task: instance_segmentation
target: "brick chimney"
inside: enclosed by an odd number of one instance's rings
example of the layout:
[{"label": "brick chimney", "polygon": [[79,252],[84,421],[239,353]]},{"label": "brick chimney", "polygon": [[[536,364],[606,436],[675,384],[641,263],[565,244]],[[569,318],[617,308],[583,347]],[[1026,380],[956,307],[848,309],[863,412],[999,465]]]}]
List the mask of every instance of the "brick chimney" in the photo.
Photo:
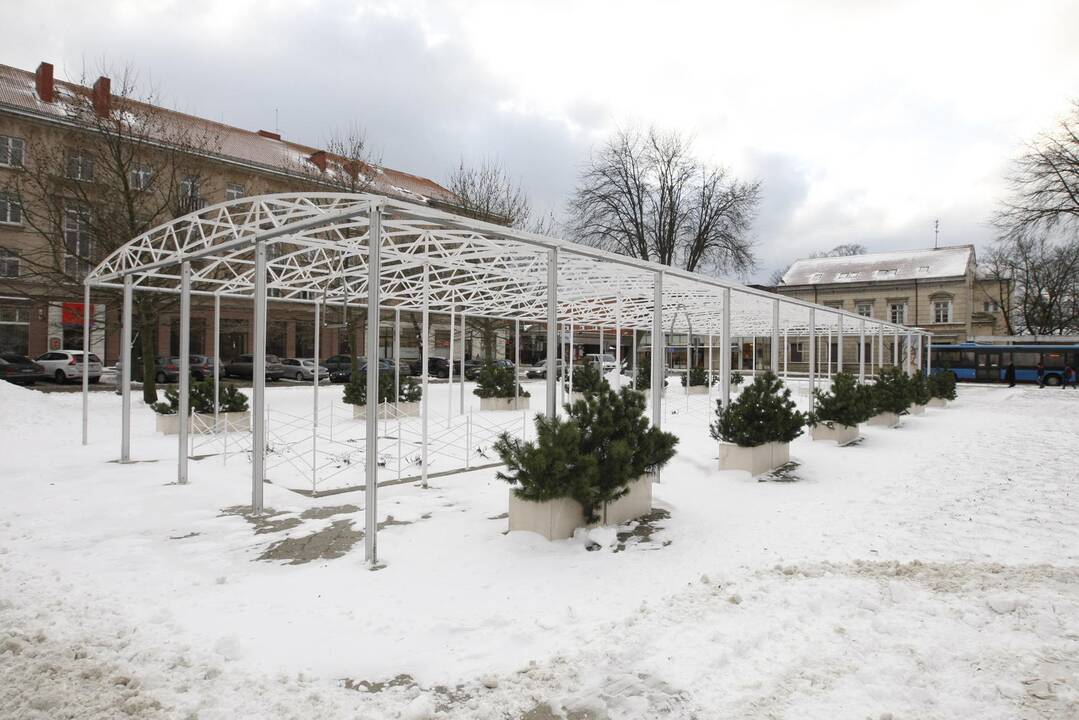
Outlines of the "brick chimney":
[{"label": "brick chimney", "polygon": [[266,138],[277,140],[281,140],[281,134],[277,133],[266,130],[260,130],[256,131],[258,135]]},{"label": "brick chimney", "polygon": [[101,76],[95,81],[92,91],[92,100],[95,113],[100,117],[107,117],[110,111],[111,89],[111,80],[107,77]]},{"label": "brick chimney", "polygon": [[328,156],[326,152],[322,150],[319,150],[309,156],[308,160],[316,166],[320,171],[325,172],[327,168],[328,160]]},{"label": "brick chimney", "polygon": [[35,77],[36,91],[38,96],[43,102],[52,103],[54,98],[54,87],[53,64],[46,62],[41,62],[36,71]]}]

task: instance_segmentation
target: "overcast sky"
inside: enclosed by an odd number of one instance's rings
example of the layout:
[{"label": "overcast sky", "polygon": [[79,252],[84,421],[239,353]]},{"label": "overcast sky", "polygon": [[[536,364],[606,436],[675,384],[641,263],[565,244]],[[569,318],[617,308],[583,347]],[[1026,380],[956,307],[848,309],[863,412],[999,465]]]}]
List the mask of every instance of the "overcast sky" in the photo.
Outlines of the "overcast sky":
[{"label": "overcast sky", "polygon": [[131,63],[170,106],[251,129],[279,127],[285,137],[318,145],[336,128],[362,126],[387,165],[443,181],[459,159],[498,158],[526,187],[537,205],[561,212],[590,150],[619,125],[654,123],[693,135],[702,158],[727,166],[740,177],[762,179],[764,199],[755,229],[761,280],[793,258],[851,241],[879,250],[933,246],[933,219],[940,218],[941,244],[972,242],[984,247],[993,237],[986,221],[1004,191],[1003,176],[1022,143],[1053,124],[1079,95],[1079,2],[1039,0],[1003,2],[829,0],[780,2],[410,2],[218,2],[155,0],[55,2],[5,0],[2,63],[32,69],[43,59],[55,63],[59,77],[77,80],[107,64]]}]

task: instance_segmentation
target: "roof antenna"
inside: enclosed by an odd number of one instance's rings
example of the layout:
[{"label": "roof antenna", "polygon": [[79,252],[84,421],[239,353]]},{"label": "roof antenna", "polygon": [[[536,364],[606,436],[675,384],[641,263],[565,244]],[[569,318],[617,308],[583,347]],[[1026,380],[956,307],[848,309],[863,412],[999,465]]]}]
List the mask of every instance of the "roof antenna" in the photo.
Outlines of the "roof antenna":
[{"label": "roof antenna", "polygon": [[279,125],[279,119],[278,108],[274,108],[275,120],[274,125],[275,133],[280,134]]},{"label": "roof antenna", "polygon": [[939,249],[939,218],[934,221],[934,249]]}]

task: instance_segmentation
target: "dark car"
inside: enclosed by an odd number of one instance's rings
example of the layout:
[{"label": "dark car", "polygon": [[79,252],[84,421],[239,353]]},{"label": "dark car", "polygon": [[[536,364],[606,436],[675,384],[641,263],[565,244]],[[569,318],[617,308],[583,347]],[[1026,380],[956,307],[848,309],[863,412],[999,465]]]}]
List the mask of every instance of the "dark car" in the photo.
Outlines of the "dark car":
[{"label": "dark car", "polygon": [[[486,363],[479,361],[470,361],[466,360],[465,365],[465,378],[468,380],[475,380],[478,376],[480,371]],[[515,366],[513,362],[507,359],[491,360],[492,365],[502,368],[514,369]],[[456,362],[455,368],[459,366]]]},{"label": "dark car", "polygon": [[351,370],[352,360],[350,356],[346,354],[336,354],[322,361],[320,365],[326,368],[332,374],[339,371],[346,370]]},{"label": "dark car", "polygon": [[[179,380],[180,357],[156,357],[155,362],[155,380],[158,384],[175,383]],[[189,364],[191,376],[196,380],[203,380],[213,376],[214,358],[205,355],[190,355]],[[121,363],[117,362],[117,369],[121,369]]]},{"label": "dark car", "polygon": [[[244,354],[224,365],[225,377],[253,378],[254,364],[254,354]],[[274,381],[283,377],[285,372],[284,366],[280,362],[277,356],[268,354],[265,357],[265,378]]]},{"label": "dark car", "polygon": [[[351,363],[336,370],[331,370],[330,375],[331,382],[340,383],[347,383],[351,381],[352,375]],[[393,361],[385,358],[380,358],[378,362],[379,364],[379,372],[387,372],[392,373],[394,369]],[[365,357],[359,357],[357,365],[358,371],[362,374],[366,372],[367,360]]]},{"label": "dark car", "polygon": [[0,357],[0,378],[16,384],[32,384],[37,380],[44,379],[46,375],[45,369],[29,358],[15,353],[2,353]]}]

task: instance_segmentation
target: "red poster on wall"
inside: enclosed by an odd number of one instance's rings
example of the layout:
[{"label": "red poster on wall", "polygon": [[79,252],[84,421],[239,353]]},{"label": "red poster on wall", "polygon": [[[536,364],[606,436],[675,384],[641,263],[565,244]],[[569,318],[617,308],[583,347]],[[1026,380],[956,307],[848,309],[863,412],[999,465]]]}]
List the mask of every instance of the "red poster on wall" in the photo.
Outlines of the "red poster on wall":
[{"label": "red poster on wall", "polygon": [[[61,310],[62,325],[67,326],[82,326],[84,320],[83,311],[84,303],[75,303],[63,302]],[[90,304],[91,327],[96,326],[93,319],[95,306]]]}]

